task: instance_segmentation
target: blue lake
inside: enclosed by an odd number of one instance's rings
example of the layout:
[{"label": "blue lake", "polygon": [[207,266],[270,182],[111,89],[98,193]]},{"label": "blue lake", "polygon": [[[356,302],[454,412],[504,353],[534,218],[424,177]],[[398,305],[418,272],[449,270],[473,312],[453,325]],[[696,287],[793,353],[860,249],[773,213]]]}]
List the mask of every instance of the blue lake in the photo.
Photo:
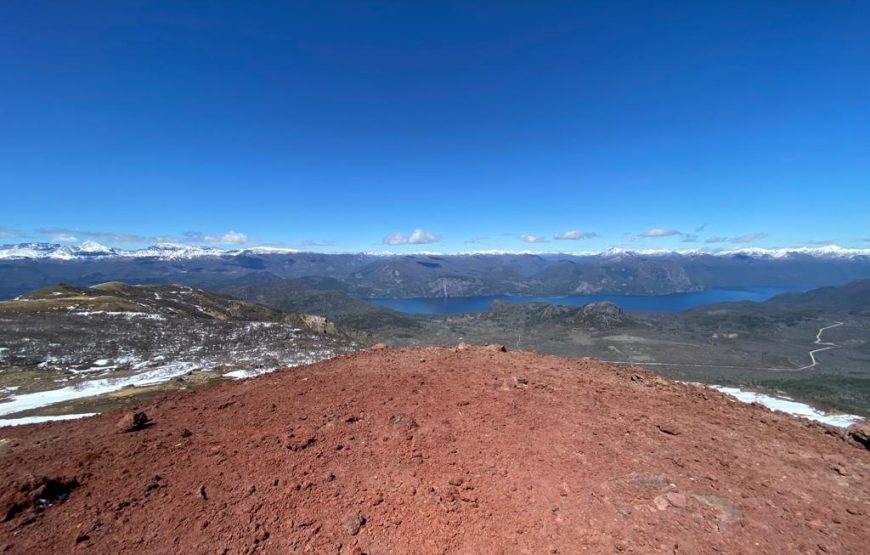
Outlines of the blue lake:
[{"label": "blue lake", "polygon": [[601,301],[612,301],[627,311],[650,312],[677,312],[704,305],[726,302],[747,301],[761,302],[781,293],[805,290],[792,288],[759,287],[757,288],[723,289],[714,289],[698,292],[648,296],[638,295],[620,295],[602,294],[547,297],[476,296],[472,297],[440,298],[376,299],[367,299],[377,305],[404,313],[439,315],[481,311],[487,309],[495,301],[504,301],[514,303],[549,303],[578,306]]}]

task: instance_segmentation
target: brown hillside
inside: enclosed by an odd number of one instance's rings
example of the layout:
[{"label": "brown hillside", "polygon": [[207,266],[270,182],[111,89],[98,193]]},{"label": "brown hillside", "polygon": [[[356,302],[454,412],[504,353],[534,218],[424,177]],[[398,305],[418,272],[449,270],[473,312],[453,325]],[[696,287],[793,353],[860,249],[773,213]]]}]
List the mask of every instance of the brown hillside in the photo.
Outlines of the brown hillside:
[{"label": "brown hillside", "polygon": [[138,431],[122,432],[115,427],[121,415],[113,412],[80,421],[0,429],[0,518],[0,550],[9,553],[373,553],[866,553],[870,540],[870,451],[859,449],[821,427],[733,401],[716,392],[671,382],[639,369],[616,368],[597,362],[473,348],[429,349],[373,350],[154,402],[142,408],[154,423]]}]

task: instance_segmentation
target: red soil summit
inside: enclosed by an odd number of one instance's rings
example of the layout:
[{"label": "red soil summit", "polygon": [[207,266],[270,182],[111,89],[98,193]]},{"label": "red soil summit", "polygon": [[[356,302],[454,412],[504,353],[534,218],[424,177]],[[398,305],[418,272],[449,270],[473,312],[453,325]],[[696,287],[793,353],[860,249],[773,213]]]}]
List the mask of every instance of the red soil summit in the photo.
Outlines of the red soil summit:
[{"label": "red soil summit", "polygon": [[91,419],[0,429],[1,502],[0,549],[13,553],[374,553],[865,553],[870,541],[870,451],[829,428],[738,402],[712,390],[673,382],[637,368],[611,366],[599,362],[466,346],[462,348],[376,349],[187,394],[177,394],[135,408],[147,415],[147,426],[120,425],[121,413],[107,413]]}]

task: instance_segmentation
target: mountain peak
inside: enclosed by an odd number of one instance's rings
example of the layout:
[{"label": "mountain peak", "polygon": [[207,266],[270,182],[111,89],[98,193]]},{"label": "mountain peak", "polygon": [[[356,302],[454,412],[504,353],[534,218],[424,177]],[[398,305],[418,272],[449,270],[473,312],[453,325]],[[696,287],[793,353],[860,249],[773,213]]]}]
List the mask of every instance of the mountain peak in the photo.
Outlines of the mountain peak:
[{"label": "mountain peak", "polygon": [[98,254],[113,254],[116,252],[115,249],[106,246],[100,243],[93,241],[84,241],[79,247],[79,253]]}]

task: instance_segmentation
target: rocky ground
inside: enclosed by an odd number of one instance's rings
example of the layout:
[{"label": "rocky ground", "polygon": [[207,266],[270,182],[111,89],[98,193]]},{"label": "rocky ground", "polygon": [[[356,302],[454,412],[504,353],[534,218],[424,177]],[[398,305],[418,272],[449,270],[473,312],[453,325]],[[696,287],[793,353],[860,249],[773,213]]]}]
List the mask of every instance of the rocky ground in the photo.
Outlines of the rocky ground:
[{"label": "rocky ground", "polygon": [[322,317],[285,311],[242,301],[211,292],[174,285],[134,286],[118,283],[109,283],[89,288],[58,285],[23,295],[17,300],[0,302],[0,425],[49,416],[89,413],[122,406],[168,391],[199,387],[223,377],[243,377],[317,361],[362,347],[359,334],[341,329]]},{"label": "rocky ground", "polygon": [[643,370],[596,362],[482,348],[373,349],[248,380],[153,400],[138,408],[148,417],[107,413],[85,420],[0,429],[0,551],[15,553],[289,553],[865,553],[870,541],[870,452],[840,432],[736,401],[714,391],[670,381]]}]

